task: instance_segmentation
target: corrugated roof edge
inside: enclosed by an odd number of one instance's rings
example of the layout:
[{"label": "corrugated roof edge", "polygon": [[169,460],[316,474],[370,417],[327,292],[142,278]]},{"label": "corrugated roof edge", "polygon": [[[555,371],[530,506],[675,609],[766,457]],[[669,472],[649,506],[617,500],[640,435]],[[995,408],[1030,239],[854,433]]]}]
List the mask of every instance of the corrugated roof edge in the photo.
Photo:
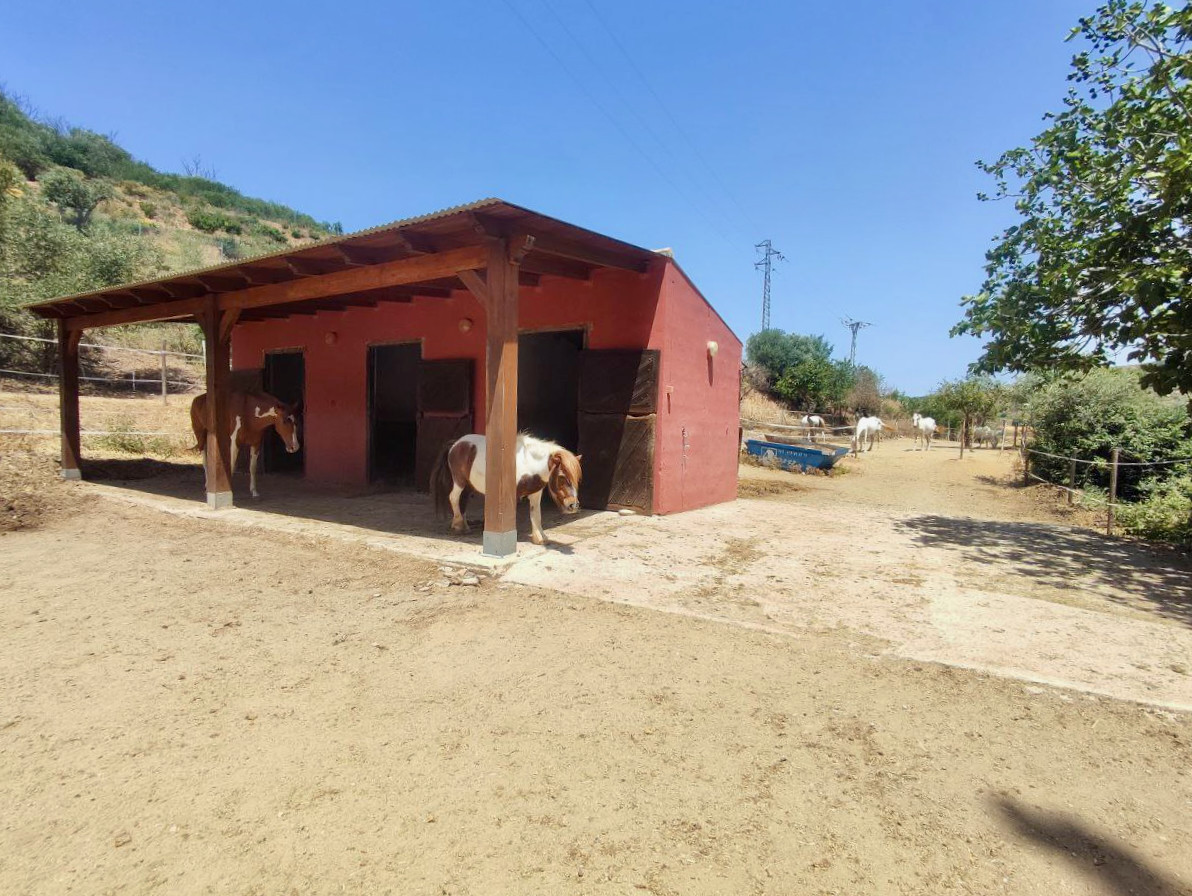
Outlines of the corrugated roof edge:
[{"label": "corrugated roof edge", "polygon": [[455,214],[503,204],[521,208],[498,198],[491,197],[404,219],[325,239],[312,243],[208,267],[176,272],[152,279],[112,285],[85,292],[61,296],[48,301],[25,305],[22,309],[31,311],[38,308],[50,307],[60,302],[94,296],[117,289],[131,289],[150,285],[166,280],[205,275],[266,260],[285,257],[314,248],[337,244],[345,241],[386,231],[442,218]]}]

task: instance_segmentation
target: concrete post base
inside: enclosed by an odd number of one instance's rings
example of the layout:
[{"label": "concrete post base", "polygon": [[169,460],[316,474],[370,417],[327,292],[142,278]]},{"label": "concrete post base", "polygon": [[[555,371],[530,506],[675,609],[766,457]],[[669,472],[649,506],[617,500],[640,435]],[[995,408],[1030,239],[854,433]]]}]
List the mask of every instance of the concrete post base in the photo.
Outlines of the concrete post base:
[{"label": "concrete post base", "polygon": [[61,468],[61,478],[65,480],[82,480],[81,472],[78,468]]},{"label": "concrete post base", "polygon": [[207,504],[209,508],[214,510],[225,509],[233,507],[233,493],[229,491],[225,492],[207,493]]},{"label": "concrete post base", "polygon": [[483,555],[495,557],[506,557],[516,553],[517,531],[513,530],[498,533],[486,530],[483,532],[482,551]]}]

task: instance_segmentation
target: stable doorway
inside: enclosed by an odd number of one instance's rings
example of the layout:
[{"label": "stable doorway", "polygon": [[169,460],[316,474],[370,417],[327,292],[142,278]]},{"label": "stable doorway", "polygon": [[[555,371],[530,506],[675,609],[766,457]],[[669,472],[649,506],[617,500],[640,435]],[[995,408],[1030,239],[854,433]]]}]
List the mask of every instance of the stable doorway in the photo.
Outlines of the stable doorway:
[{"label": "stable doorway", "polygon": [[370,434],[369,441],[370,480],[397,487],[411,487],[414,483],[417,456],[418,426],[418,392],[421,346],[418,342],[401,344],[369,346],[368,359],[369,405]]}]

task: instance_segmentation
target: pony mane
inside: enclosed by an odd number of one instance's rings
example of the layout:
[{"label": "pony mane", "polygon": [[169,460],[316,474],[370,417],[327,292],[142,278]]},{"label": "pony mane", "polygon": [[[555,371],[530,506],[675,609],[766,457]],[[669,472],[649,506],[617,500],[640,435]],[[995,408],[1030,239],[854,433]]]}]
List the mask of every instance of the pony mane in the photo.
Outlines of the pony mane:
[{"label": "pony mane", "polygon": [[527,432],[519,432],[517,439],[526,448],[533,453],[547,456],[558,453],[562,460],[562,467],[572,481],[578,484],[581,479],[582,473],[579,460],[573,452],[556,443],[536,437]]}]

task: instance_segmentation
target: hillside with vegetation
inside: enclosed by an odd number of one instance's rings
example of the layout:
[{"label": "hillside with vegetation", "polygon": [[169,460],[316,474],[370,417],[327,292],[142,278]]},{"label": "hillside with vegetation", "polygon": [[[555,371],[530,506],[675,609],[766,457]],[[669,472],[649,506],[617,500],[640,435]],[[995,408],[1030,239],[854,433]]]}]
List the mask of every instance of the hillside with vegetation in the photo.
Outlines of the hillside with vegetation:
[{"label": "hillside with vegetation", "polygon": [[[48,325],[20,309],[27,304],[77,292],[199,268],[311,243],[342,230],[338,223],[321,222],[280,203],[250,197],[217,180],[196,161],[184,174],[162,172],[139,160],[110,137],[41,116],[20,99],[0,90],[0,333],[50,336]],[[10,367],[38,363],[43,355],[11,340],[0,340],[0,366]],[[126,333],[109,332],[104,338],[136,340],[136,328],[126,328]],[[189,343],[188,328],[177,327],[177,339]]]}]

